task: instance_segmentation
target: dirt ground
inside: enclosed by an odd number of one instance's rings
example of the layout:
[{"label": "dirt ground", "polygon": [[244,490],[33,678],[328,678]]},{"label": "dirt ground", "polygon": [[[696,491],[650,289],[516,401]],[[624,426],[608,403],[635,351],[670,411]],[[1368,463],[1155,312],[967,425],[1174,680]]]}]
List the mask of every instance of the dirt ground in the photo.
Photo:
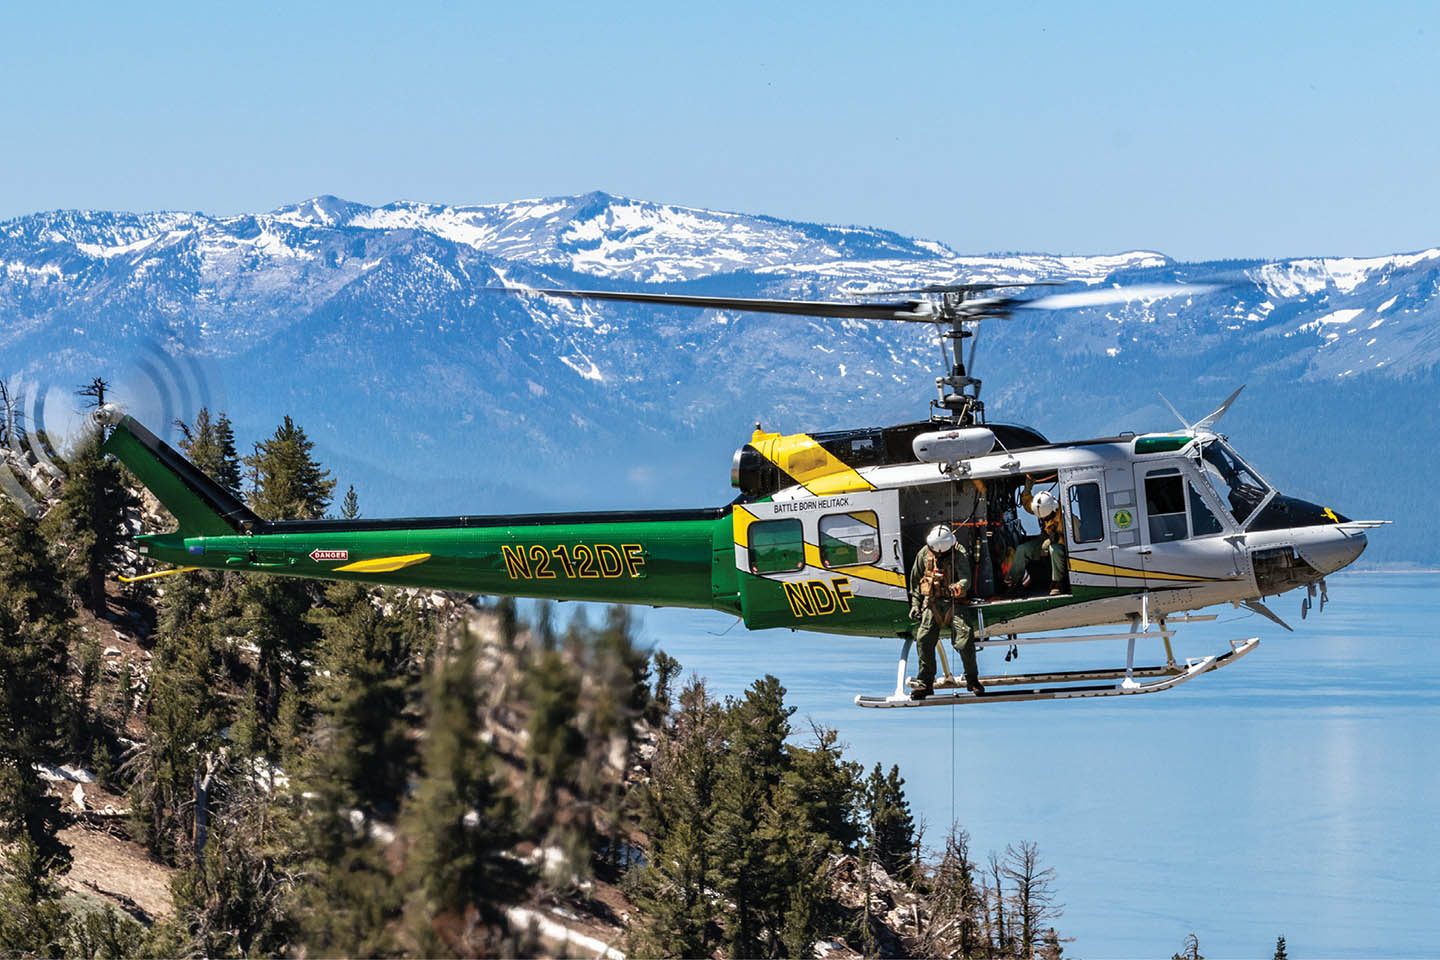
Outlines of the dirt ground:
[{"label": "dirt ground", "polygon": [[[63,879],[65,886],[82,894],[98,895],[139,919],[158,919],[170,916],[172,909],[170,878],[174,871],[151,860],[144,848],[103,831],[81,826],[73,826],[59,832],[60,839],[71,846],[73,861],[70,871]],[[135,915],[136,908],[144,913],[145,918]]]}]

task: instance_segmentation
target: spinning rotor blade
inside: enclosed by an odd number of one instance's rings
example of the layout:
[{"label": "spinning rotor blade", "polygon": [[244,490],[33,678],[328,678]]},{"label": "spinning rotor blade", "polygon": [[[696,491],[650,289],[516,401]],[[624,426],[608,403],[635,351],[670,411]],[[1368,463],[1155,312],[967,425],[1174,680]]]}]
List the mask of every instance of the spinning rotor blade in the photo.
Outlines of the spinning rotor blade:
[{"label": "spinning rotor blade", "polygon": [[768,313],[851,319],[877,319],[932,323],[941,319],[936,307],[927,300],[856,303],[677,295],[670,294],[504,287],[491,289],[499,292],[567,298],[647,303],[713,309],[726,309]]},{"label": "spinning rotor blade", "polygon": [[1219,285],[1209,284],[1154,284],[1084,290],[1073,293],[1053,294],[1033,299],[1017,299],[1010,301],[1011,309],[1026,309],[1059,310],[1141,300],[1165,299],[1183,295],[1205,294],[1220,289]]},{"label": "spinning rotor blade", "polygon": [[[1214,285],[1163,284],[1097,289],[1032,298],[1000,296],[946,302],[917,299],[883,302],[843,302],[721,297],[632,292],[506,287],[486,288],[492,291],[525,295],[654,304],[834,318],[896,320],[907,322],[939,323],[1005,316],[1022,309],[1058,310],[1139,300],[1152,300],[1206,293],[1219,288]],[[865,292],[865,296],[953,294],[974,293],[1003,288],[1062,285],[1060,281],[1039,281],[1031,283],[988,283],[935,285],[907,290]]]},{"label": "spinning rotor blade", "polygon": [[972,293],[1005,288],[1019,288],[1035,286],[1055,286],[1064,285],[1067,281],[1047,280],[1045,281],[1019,282],[987,282],[940,284],[931,284],[921,287],[906,289],[897,289],[874,291],[868,290],[859,295],[872,296],[882,296],[918,294]]}]

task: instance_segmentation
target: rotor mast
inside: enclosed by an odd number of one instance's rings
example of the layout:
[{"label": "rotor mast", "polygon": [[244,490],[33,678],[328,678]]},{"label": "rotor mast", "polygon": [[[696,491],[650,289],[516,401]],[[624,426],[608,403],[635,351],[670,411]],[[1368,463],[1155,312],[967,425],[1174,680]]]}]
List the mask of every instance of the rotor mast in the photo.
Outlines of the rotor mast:
[{"label": "rotor mast", "polygon": [[[942,359],[948,372],[935,380],[938,397],[931,401],[931,420],[951,422],[957,426],[981,425],[985,422],[983,401],[979,399],[982,381],[973,375],[980,323],[985,317],[1003,317],[1013,302],[1006,298],[989,297],[977,298],[977,294],[994,288],[989,285],[955,285],[938,291],[940,296],[936,312],[936,324],[941,345]],[[971,340],[968,361],[964,354],[965,340]],[[945,341],[949,341],[949,350],[945,348]]]}]

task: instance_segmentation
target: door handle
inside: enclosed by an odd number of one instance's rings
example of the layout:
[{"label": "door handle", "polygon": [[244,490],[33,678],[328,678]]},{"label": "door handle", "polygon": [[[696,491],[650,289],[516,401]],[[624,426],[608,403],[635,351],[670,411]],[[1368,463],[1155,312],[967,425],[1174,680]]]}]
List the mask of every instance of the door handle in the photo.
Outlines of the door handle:
[{"label": "door handle", "polygon": [[1150,555],[1153,551],[1149,548],[1142,548],[1137,552],[1141,555]]}]

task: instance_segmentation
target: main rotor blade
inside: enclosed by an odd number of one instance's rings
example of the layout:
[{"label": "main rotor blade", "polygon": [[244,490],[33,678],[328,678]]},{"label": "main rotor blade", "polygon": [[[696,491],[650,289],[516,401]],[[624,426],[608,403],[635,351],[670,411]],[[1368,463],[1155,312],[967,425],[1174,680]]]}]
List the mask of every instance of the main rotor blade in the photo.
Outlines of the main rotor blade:
[{"label": "main rotor blade", "polygon": [[885,296],[910,294],[961,293],[983,292],[990,290],[1008,288],[1019,288],[1037,286],[1060,286],[1072,281],[1046,280],[1026,282],[985,282],[942,284],[931,284],[921,287],[907,289],[873,290],[863,291],[861,295],[870,296]]},{"label": "main rotor blade", "polygon": [[929,301],[917,300],[854,303],[678,295],[671,294],[504,287],[487,289],[498,292],[580,299],[644,303],[701,308],[851,319],[878,319],[933,323],[940,319],[935,308]]},{"label": "main rotor blade", "polygon": [[1059,310],[1140,300],[1151,300],[1171,298],[1178,296],[1204,294],[1220,289],[1220,285],[1210,284],[1154,284],[1125,287],[1113,287],[1050,295],[1033,299],[1016,299],[1011,301],[1012,309],[1028,309]]}]

